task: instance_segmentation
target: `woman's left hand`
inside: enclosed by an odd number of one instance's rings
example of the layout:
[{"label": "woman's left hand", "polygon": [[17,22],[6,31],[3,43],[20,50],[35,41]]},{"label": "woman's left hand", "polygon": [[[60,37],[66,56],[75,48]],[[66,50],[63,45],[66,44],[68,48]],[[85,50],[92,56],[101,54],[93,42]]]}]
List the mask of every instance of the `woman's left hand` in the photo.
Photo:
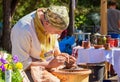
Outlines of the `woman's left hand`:
[{"label": "woman's left hand", "polygon": [[57,56],[52,60],[50,61],[47,67],[50,68],[55,68],[61,65],[64,65],[66,58],[62,56]]}]

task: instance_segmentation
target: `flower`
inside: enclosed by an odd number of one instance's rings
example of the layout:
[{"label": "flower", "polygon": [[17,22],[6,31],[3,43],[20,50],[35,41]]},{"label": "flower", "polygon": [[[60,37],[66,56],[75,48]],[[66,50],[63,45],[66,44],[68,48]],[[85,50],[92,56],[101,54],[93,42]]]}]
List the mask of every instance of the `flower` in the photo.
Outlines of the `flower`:
[{"label": "flower", "polygon": [[5,71],[5,68],[3,63],[0,67],[1,70],[4,71]]},{"label": "flower", "polygon": [[16,66],[18,69],[22,69],[23,67],[22,63],[21,62],[17,62],[16,65]]},{"label": "flower", "polygon": [[8,70],[12,70],[12,65],[8,64],[4,64],[5,69]]},{"label": "flower", "polygon": [[13,56],[13,60],[16,64],[19,60],[17,55],[16,55]]},{"label": "flower", "polygon": [[4,51],[0,51],[0,56],[1,54],[0,59],[0,82],[5,82],[5,71],[10,70],[12,71],[12,77],[11,75],[12,81],[10,82],[22,82],[23,78],[20,72],[21,69],[22,71],[23,67],[23,66],[21,62],[19,62],[19,57],[18,59],[17,55],[12,56],[11,54],[7,53]]},{"label": "flower", "polygon": [[8,62],[4,59],[2,58],[1,58],[0,57],[0,61],[4,64]]}]

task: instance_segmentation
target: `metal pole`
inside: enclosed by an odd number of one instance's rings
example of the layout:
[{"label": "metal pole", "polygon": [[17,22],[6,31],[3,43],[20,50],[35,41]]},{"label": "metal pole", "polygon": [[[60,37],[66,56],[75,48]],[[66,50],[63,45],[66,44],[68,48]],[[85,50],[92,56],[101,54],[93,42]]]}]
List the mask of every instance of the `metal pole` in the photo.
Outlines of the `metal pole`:
[{"label": "metal pole", "polygon": [[74,14],[75,4],[75,0],[70,0],[69,10],[69,14],[70,20],[68,21],[70,21],[67,31],[68,31],[67,35],[70,36],[72,36],[74,31]]}]

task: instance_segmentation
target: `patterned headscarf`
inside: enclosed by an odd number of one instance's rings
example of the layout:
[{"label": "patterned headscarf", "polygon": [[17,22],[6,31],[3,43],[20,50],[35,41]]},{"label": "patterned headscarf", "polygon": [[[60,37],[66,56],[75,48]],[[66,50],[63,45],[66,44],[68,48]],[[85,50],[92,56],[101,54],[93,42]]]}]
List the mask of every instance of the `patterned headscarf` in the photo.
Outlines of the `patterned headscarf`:
[{"label": "patterned headscarf", "polygon": [[49,6],[45,12],[45,18],[56,28],[60,29],[61,30],[65,30],[68,26],[69,22],[69,18],[67,8],[64,6],[50,6],[50,8]]}]

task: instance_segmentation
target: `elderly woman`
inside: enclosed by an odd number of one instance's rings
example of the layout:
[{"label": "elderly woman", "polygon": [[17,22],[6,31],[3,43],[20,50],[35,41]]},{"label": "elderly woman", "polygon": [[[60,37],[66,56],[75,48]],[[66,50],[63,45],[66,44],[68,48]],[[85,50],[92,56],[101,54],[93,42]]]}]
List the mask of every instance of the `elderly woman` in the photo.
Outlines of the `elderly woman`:
[{"label": "elderly woman", "polygon": [[[51,6],[47,8],[40,8],[33,12],[27,15],[22,18],[16,23],[12,29],[11,33],[12,51],[12,55],[18,55],[19,58],[22,63],[23,63],[24,69],[29,77],[30,75],[29,73],[32,69],[33,66],[44,66],[47,71],[51,69],[52,68],[56,68],[64,64],[65,60],[66,62],[71,62],[75,63],[75,59],[67,54],[65,53],[61,53],[59,49],[58,41],[58,36],[67,28],[69,23],[69,19],[67,9],[65,6]],[[50,82],[59,82],[59,80],[52,79]],[[29,82],[33,82],[33,80],[30,77],[31,81]],[[63,57],[58,57],[61,55]],[[35,78],[34,81],[35,82],[39,82],[37,81],[35,81]],[[50,81],[45,81],[48,82]],[[70,57],[70,61],[69,60]],[[52,74],[51,75],[52,77]]]}]

